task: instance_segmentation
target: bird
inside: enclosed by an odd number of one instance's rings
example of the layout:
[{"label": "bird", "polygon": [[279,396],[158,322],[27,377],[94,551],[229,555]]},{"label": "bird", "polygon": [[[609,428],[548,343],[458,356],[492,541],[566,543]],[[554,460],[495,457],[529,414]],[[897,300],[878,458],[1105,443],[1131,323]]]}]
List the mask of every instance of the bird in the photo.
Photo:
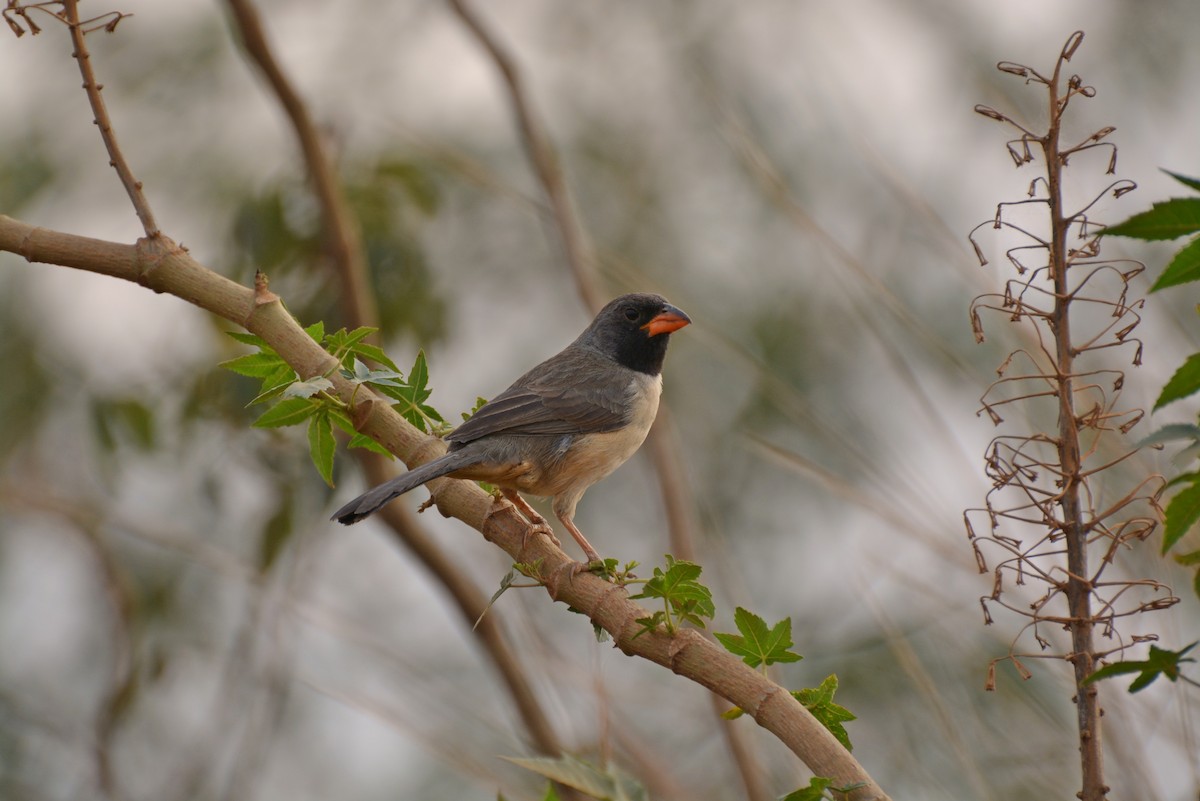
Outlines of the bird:
[{"label": "bird", "polygon": [[494,485],[532,524],[558,543],[545,519],[522,498],[521,493],[552,499],[552,511],[582,549],[590,564],[603,561],[573,521],[576,507],[586,490],[628,460],[642,444],[657,414],[662,387],[662,370],[670,334],[691,323],[690,316],[656,293],[635,293],[619,296],[605,305],[586,329],[568,347],[529,370],[445,437],[447,453],[373,488],[341,507],[331,518],[347,526],[362,520],[394,499],[431,480],[444,477],[482,481]]}]

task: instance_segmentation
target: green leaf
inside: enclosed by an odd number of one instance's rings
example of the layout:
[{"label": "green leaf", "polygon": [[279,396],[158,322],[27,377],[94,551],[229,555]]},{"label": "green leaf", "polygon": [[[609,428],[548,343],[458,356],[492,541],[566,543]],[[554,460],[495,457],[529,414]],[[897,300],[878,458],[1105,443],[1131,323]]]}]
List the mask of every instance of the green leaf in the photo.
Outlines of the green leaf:
[{"label": "green leaf", "polygon": [[474,407],[468,412],[461,413],[462,421],[467,421],[487,403],[487,399],[480,396],[477,397]]},{"label": "green leaf", "polygon": [[310,455],[314,464],[324,480],[330,487],[334,486],[332,478],[334,456],[336,448],[336,442],[332,432],[332,424],[328,412],[322,410],[311,416],[308,428],[308,437],[310,449]]},{"label": "green leaf", "polygon": [[392,459],[396,457],[382,445],[364,434],[356,432],[350,419],[344,411],[336,407],[329,406],[325,408],[333,424],[352,437],[347,444],[347,448],[363,448]]},{"label": "green leaf", "polygon": [[1177,554],[1173,557],[1176,562],[1182,566],[1191,567],[1200,565],[1200,550],[1196,550],[1185,554]]},{"label": "green leaf", "polygon": [[520,758],[502,757],[509,762],[532,771],[548,779],[578,790],[595,798],[613,801],[648,801],[649,797],[644,787],[614,766],[598,768],[569,754],[558,757]]},{"label": "green leaf", "polygon": [[1175,424],[1168,424],[1148,435],[1135,444],[1139,448],[1170,442],[1177,440],[1200,440],[1200,426],[1193,424],[1177,423]]},{"label": "green leaf", "polygon": [[268,520],[264,526],[259,543],[259,568],[262,573],[270,569],[288,541],[291,537],[294,530],[293,523],[293,505],[290,491],[285,490],[284,494],[276,511]]},{"label": "green leaf", "polygon": [[1180,664],[1196,660],[1183,657],[1196,646],[1197,641],[1178,651],[1172,651],[1152,645],[1147,659],[1138,661],[1129,660],[1104,666],[1084,679],[1082,683],[1086,685],[1096,681],[1120,675],[1135,673],[1139,674],[1127,689],[1131,693],[1135,693],[1149,686],[1160,676],[1165,676],[1174,683],[1180,676]]},{"label": "green leaf", "polygon": [[429,376],[428,367],[423,351],[419,351],[413,366],[409,373],[407,384],[398,386],[381,385],[381,390],[387,395],[399,401],[393,407],[415,427],[423,431],[432,432],[434,423],[444,423],[444,419],[436,409],[423,402],[432,394],[427,385]]},{"label": "green leaf", "polygon": [[283,401],[270,408],[253,423],[254,427],[264,428],[289,426],[299,424],[314,414],[320,406],[317,402],[304,398],[292,398]]},{"label": "green leaf", "polygon": [[792,646],[790,618],[784,618],[769,629],[763,619],[741,607],[735,609],[735,623],[741,635],[718,633],[714,635],[728,651],[743,658],[744,663],[752,667],[766,666],[778,662],[797,662],[803,657],[788,650]]},{"label": "green leaf", "polygon": [[1192,471],[1178,475],[1167,482],[1166,487],[1169,488],[1178,485],[1200,481],[1200,472],[1196,472]]},{"label": "green leaf", "polygon": [[352,352],[357,356],[369,359],[395,372],[399,372],[399,368],[395,364],[385,353],[382,349],[369,343],[358,343]]},{"label": "green leaf", "polygon": [[348,331],[344,328],[324,338],[324,343],[333,355],[338,355],[339,352],[345,352],[349,350],[368,336],[378,331],[377,327],[358,327],[353,331]]},{"label": "green leaf", "polygon": [[799,690],[791,693],[819,721],[823,724],[848,751],[852,750],[852,744],[842,723],[855,720],[856,716],[832,700],[838,687],[837,675],[830,675],[818,687]]},{"label": "green leaf", "polygon": [[318,321],[304,328],[305,332],[315,341],[319,344],[325,339],[325,330],[323,321]]},{"label": "green leaf", "polygon": [[1172,498],[1167,507],[1162,550],[1163,555],[1168,552],[1191,528],[1200,518],[1200,482],[1195,482],[1181,490]]},{"label": "green leaf", "polygon": [[660,626],[666,624],[666,613],[660,610],[647,617],[639,618],[635,619],[635,623],[641,627],[639,631],[635,633],[632,639],[654,631]]},{"label": "green leaf", "polygon": [[281,363],[278,370],[273,374],[263,378],[260,393],[246,405],[251,406],[271,400],[282,394],[292,382],[296,380],[297,376],[293,369],[285,363]]},{"label": "green leaf", "polygon": [[377,332],[378,328],[366,327],[361,327],[349,332],[342,329],[325,338],[325,348],[340,361],[345,368],[349,368],[356,357],[363,357],[383,365],[393,371],[398,373],[399,369],[379,347],[362,341],[367,337]]},{"label": "green leaf", "polygon": [[352,379],[361,383],[370,383],[380,387],[403,388],[408,387],[401,372],[389,370],[371,370],[362,362],[356,358],[353,363]]},{"label": "green leaf", "polygon": [[479,616],[473,625],[472,630],[476,629],[487,613],[504,592],[508,590],[514,581],[517,573],[514,567],[502,578],[498,589],[492,596]]},{"label": "green leaf", "polygon": [[415,393],[414,397],[417,402],[423,401],[428,398],[431,392],[427,387],[429,376],[428,366],[423,350],[419,350],[415,360],[414,364],[409,373],[409,383],[414,389]]},{"label": "green leaf", "polygon": [[1190,356],[1168,381],[1154,405],[1154,411],[1170,403],[1191,395],[1200,390],[1200,352]]},{"label": "green leaf", "polygon": [[780,801],[821,801],[827,797],[826,792],[833,784],[833,779],[822,777],[812,777],[808,787],[798,789],[783,797]]},{"label": "green leaf", "polygon": [[1151,288],[1152,292],[1168,287],[1200,280],[1200,238],[1192,241],[1180,249],[1175,255]]},{"label": "green leaf", "polygon": [[395,460],[395,455],[385,447],[366,435],[362,434],[356,434],[351,438],[347,444],[347,448],[363,448],[391,459]]},{"label": "green leaf", "polygon": [[255,335],[243,332],[229,331],[224,332],[232,338],[241,343],[269,351],[266,341]]},{"label": "green leaf", "polygon": [[93,401],[91,409],[97,437],[106,450],[114,450],[119,440],[131,441],[133,445],[144,451],[152,450],[156,439],[155,420],[153,412],[141,402],[132,399],[120,400],[108,400],[98,399]]},{"label": "green leaf", "polygon": [[248,354],[219,363],[220,367],[248,377],[263,378],[277,373],[281,365],[286,365],[282,358],[272,351]]},{"label": "green leaf", "polygon": [[1164,169],[1161,171],[1187,186],[1193,189],[1200,191],[1200,179],[1192,178]]},{"label": "green leaf", "polygon": [[297,397],[302,398],[308,398],[319,393],[333,389],[334,385],[330,380],[321,376],[317,376],[306,381],[301,381],[291,382],[283,392],[283,398],[290,398]]},{"label": "green leaf", "polygon": [[1155,203],[1149,211],[1142,212],[1106,229],[1104,235],[1123,236],[1149,240],[1169,240],[1200,231],[1200,198],[1173,198],[1166,201]]},{"label": "green leaf", "polygon": [[[643,587],[642,591],[632,598],[660,598],[669,604],[675,614],[685,617],[688,621],[703,627],[702,617],[711,619],[715,613],[715,607],[712,600],[711,591],[697,580],[703,569],[699,565],[683,560],[676,560],[668,553],[666,571],[656,567],[652,576]],[[672,625],[667,621],[669,630]]]}]

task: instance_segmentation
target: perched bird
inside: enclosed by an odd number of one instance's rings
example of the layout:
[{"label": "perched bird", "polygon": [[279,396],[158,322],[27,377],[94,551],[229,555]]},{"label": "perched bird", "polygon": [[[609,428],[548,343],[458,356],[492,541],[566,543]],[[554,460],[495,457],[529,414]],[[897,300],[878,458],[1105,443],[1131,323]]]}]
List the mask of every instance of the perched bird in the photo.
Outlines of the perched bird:
[{"label": "perched bird", "polygon": [[445,476],[493,483],[534,524],[550,532],[546,522],[517,492],[553,499],[553,511],[584,551],[590,563],[601,558],[573,522],[576,506],[588,487],[608,475],[630,457],[643,442],[657,413],[662,385],[661,371],[671,333],[691,323],[689,316],[656,294],[627,294],[610,301],[575,342],[518,378],[509,388],[480,408],[473,416],[445,437],[450,450],[444,455],[367,491],[338,510],[331,518],[346,525],[358,522],[395,498],[431,480]]}]

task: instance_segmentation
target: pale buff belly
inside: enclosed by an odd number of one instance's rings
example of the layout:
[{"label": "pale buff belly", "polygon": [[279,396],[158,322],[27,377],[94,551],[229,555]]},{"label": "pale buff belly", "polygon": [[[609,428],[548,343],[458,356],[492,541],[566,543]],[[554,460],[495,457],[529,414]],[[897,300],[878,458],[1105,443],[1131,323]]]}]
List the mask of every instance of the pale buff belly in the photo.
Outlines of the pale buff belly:
[{"label": "pale buff belly", "polygon": [[594,434],[564,436],[559,438],[546,437],[529,457],[504,464],[477,465],[457,473],[455,477],[480,480],[540,497],[554,496],[558,501],[556,508],[562,506],[572,510],[587,487],[607,476],[632,456],[644,441],[657,413],[661,391],[661,377],[638,374],[630,390],[643,398],[633,419],[621,430]]}]

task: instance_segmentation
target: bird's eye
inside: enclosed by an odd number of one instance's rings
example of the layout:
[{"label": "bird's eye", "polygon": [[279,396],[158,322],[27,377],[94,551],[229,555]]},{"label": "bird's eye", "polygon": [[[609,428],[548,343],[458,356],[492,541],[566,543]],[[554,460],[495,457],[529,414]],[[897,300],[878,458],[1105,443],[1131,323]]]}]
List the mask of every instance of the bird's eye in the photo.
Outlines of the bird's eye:
[{"label": "bird's eye", "polygon": [[640,317],[638,310],[632,307],[627,307],[624,312],[626,319],[630,321],[635,321]]}]

